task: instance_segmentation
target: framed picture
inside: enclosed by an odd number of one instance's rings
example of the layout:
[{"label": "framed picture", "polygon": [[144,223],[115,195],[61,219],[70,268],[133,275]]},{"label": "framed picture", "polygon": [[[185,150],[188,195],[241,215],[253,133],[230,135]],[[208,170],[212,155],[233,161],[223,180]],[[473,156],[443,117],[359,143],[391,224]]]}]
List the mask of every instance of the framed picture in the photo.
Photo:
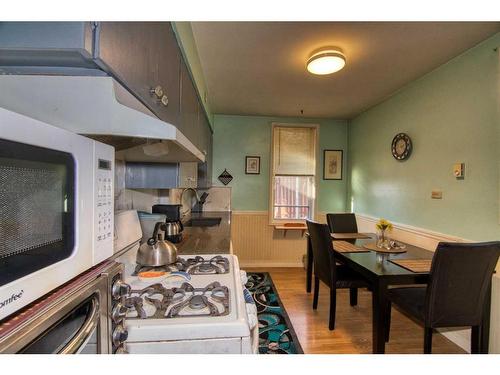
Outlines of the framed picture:
[{"label": "framed picture", "polygon": [[245,161],[245,173],[248,174],[260,174],[260,156],[246,156]]},{"label": "framed picture", "polygon": [[342,180],[343,156],[343,150],[324,150],[324,161],[323,180]]}]

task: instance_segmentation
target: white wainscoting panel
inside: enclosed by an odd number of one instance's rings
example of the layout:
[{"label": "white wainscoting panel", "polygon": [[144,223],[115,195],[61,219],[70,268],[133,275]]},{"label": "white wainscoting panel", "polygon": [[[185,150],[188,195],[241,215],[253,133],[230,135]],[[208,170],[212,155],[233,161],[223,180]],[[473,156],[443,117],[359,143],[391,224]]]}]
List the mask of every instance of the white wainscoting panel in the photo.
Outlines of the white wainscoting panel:
[{"label": "white wainscoting panel", "polygon": [[492,295],[491,308],[490,331],[489,352],[492,353],[500,354],[500,275],[497,269],[497,274],[493,277],[492,284]]},{"label": "white wainscoting panel", "polygon": [[[393,225],[393,229],[391,232],[391,238],[411,244],[426,249],[434,251],[439,242],[472,242],[465,239],[436,232],[404,224],[395,223],[391,221]],[[356,214],[358,229],[361,232],[367,232],[376,233],[375,223],[380,219],[372,216],[360,214]]]}]

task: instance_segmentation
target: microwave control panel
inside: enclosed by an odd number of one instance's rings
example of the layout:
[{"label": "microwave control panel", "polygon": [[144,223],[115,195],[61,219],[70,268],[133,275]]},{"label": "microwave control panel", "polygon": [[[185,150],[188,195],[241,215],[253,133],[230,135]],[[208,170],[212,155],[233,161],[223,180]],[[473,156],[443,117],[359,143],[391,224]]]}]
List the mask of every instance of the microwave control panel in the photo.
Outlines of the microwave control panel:
[{"label": "microwave control panel", "polygon": [[[95,176],[96,190],[94,228],[95,241],[94,264],[106,259],[113,255],[114,221],[114,151],[112,147],[98,143],[96,143],[96,168]],[[105,151],[109,151],[110,148],[111,153]]]}]

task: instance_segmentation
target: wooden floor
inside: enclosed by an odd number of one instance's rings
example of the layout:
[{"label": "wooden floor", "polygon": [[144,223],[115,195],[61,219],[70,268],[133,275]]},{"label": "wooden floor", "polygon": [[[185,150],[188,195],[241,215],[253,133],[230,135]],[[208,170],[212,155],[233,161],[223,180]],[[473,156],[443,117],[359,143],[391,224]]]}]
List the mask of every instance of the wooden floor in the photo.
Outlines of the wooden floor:
[{"label": "wooden floor", "polygon": [[[352,308],[349,304],[349,295],[348,290],[339,290],[337,297],[337,306],[336,327],[334,331],[328,330],[329,302],[328,288],[322,283],[320,287],[319,303],[317,311],[312,310],[312,293],[307,294],[305,290],[305,271],[300,268],[248,268],[247,271],[264,272],[269,272],[278,291],[281,300],[290,318],[301,345],[305,353],[371,353],[372,349],[371,312],[371,293],[366,290],[359,290],[358,305]],[[391,334],[390,341],[386,346],[386,353],[413,353],[417,354],[423,352],[423,328],[393,308],[392,313]],[[435,333],[433,337],[433,353],[465,353],[462,349],[441,335]]]}]

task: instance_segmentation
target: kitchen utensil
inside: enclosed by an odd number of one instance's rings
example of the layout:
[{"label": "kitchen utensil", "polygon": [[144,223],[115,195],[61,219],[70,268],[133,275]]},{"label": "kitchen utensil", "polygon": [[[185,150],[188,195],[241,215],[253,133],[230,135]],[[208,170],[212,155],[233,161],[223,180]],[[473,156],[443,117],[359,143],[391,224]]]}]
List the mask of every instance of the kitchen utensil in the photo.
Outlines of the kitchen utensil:
[{"label": "kitchen utensil", "polygon": [[139,265],[156,267],[174,263],[177,259],[177,249],[174,244],[164,239],[157,233],[161,230],[159,229],[166,230],[162,227],[166,224],[162,222],[157,222],[152,237],[147,240],[147,242],[141,245],[137,253],[136,261]]},{"label": "kitchen utensil", "polygon": [[163,271],[143,271],[138,274],[138,277],[140,281],[154,283],[160,282],[165,279],[166,279],[167,275],[167,272]]},{"label": "kitchen utensil", "polygon": [[203,212],[203,205],[205,204],[206,198],[207,198],[209,194],[207,192],[203,192],[199,199],[194,206],[192,210],[192,212]]}]

